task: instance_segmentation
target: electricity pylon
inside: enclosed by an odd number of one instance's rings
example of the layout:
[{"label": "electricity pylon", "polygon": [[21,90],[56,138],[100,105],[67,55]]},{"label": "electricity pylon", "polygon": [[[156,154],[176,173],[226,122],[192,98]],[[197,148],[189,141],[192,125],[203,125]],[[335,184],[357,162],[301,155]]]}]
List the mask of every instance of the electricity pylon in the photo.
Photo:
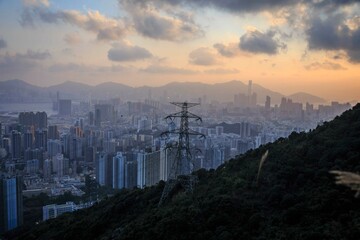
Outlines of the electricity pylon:
[{"label": "electricity pylon", "polygon": [[197,136],[204,137],[206,136],[189,128],[189,119],[196,119],[194,120],[202,122],[201,117],[189,112],[188,109],[189,108],[199,105],[199,103],[177,102],[172,102],[170,103],[176,106],[181,107],[181,111],[173,114],[168,115],[164,120],[169,120],[173,121],[177,118],[180,118],[180,127],[172,131],[167,131],[161,134],[167,136],[170,134],[178,134],[178,142],[175,144],[167,146],[166,149],[170,149],[175,148],[177,149],[173,165],[171,169],[159,203],[159,207],[166,201],[174,187],[179,184],[183,187],[185,191],[192,193],[193,192],[193,188],[197,180],[196,176],[192,175],[191,174],[194,165],[193,165],[191,152],[189,140],[191,136]]}]

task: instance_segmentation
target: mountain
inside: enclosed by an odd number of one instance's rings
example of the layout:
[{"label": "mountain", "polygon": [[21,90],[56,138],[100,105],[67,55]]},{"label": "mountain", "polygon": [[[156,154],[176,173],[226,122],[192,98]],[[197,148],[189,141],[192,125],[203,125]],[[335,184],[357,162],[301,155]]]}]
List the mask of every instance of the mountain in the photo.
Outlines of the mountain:
[{"label": "mountain", "polygon": [[76,99],[83,98],[88,99],[89,95],[93,88],[92,86],[77,82],[67,81],[66,82],[56,85],[51,86],[47,88],[47,89],[53,97],[54,96],[59,92],[60,98],[63,99]]},{"label": "mountain", "polygon": [[[114,196],[105,200],[90,208],[70,214],[65,214],[55,219],[41,223],[32,228],[19,229],[6,235],[7,239],[180,239],[300,239],[304,240],[321,239],[360,239],[360,200],[355,197],[355,192],[347,187],[335,184],[335,178],[329,171],[336,170],[360,172],[360,103],[352,109],[307,133],[293,133],[287,138],[282,138],[273,143],[262,146],[228,161],[215,170],[207,171],[203,169],[194,173],[199,179],[192,194],[187,194],[179,185],[172,191],[170,201],[158,208],[158,203],[165,183],[161,182],[155,186],[143,189],[125,190]],[[263,162],[259,177],[257,178],[260,159],[267,150],[269,153],[267,159]]]},{"label": "mountain", "polygon": [[6,99],[8,103],[9,102],[28,102],[31,98],[31,101],[46,101],[48,98],[48,94],[46,90],[46,89],[26,83],[27,82],[17,79],[12,79],[14,80],[0,81],[0,100]]},{"label": "mountain", "polygon": [[[143,100],[150,95],[154,98],[157,97],[168,97],[172,101],[198,101],[198,99],[206,97],[209,100],[216,100],[220,102],[232,102],[236,93],[248,94],[248,85],[236,80],[223,83],[208,84],[197,82],[174,82],[158,87],[151,87],[147,86],[139,87],[131,87],[123,84],[112,82],[108,82],[93,86],[81,83],[68,81],[63,83],[45,88],[38,87],[24,82],[20,80],[10,80],[8,81],[0,82],[1,91],[0,92],[0,100],[5,102],[8,99],[15,101],[19,99],[22,101],[42,99],[42,100],[51,101],[55,99],[58,93],[62,99],[68,98],[78,100],[99,99],[109,99],[119,97],[128,100]],[[257,101],[260,105],[265,103],[266,96],[271,96],[271,104],[279,104],[283,95],[263,87],[254,83],[251,91],[257,93]],[[303,102],[307,102],[314,103],[321,102],[321,98],[305,93],[295,94],[293,100],[299,99]]]},{"label": "mountain", "polygon": [[308,103],[306,102],[313,104],[317,104],[326,103],[326,100],[317,96],[302,92],[298,92],[288,96],[286,97],[291,99],[295,102],[300,102],[304,104]]},{"label": "mountain", "polygon": [[103,83],[96,86],[92,89],[92,98],[99,99],[109,99],[119,97],[123,99],[132,99],[132,95],[134,94],[134,88],[128,86],[123,84],[112,82],[105,82],[107,83]]}]

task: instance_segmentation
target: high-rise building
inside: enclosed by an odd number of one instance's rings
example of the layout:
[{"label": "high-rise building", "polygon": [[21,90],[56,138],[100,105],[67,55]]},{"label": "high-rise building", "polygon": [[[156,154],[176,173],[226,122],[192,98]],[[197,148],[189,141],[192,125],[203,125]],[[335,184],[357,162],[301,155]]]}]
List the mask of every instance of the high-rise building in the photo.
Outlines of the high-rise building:
[{"label": "high-rise building", "polygon": [[60,140],[57,140],[49,139],[47,143],[48,156],[51,157],[52,157],[58,154],[62,153],[62,145]]},{"label": "high-rise building", "polygon": [[156,152],[147,153],[141,152],[138,153],[137,158],[137,167],[138,171],[137,175],[138,179],[137,181],[138,187],[142,188],[145,186],[149,186],[154,185],[160,181],[160,151],[156,151]]},{"label": "high-rise building", "polygon": [[98,119],[97,118],[98,113],[100,113],[100,122],[107,121],[114,122],[115,120],[115,115],[114,106],[110,104],[96,104],[95,107],[95,121],[97,122]]},{"label": "high-rise building", "polygon": [[96,173],[96,179],[98,183],[102,186],[112,186],[112,158],[110,158],[105,152],[101,152],[97,154]]},{"label": "high-rise building", "polygon": [[47,116],[46,112],[35,112],[37,113],[31,112],[23,112],[18,115],[19,123],[20,124],[27,127],[32,126],[36,129],[41,128],[39,129],[46,128],[47,128]]},{"label": "high-rise building", "polygon": [[33,159],[31,160],[27,160],[26,163],[26,170],[27,174],[28,174],[32,175],[37,173],[39,170],[39,160],[37,159]]},{"label": "high-rise building", "polygon": [[250,124],[247,122],[244,122],[240,123],[240,131],[239,135],[243,138],[250,137]]},{"label": "high-rise building", "polygon": [[48,139],[59,139],[59,133],[57,125],[52,125],[48,127]]},{"label": "high-rise building", "polygon": [[23,140],[23,148],[24,150],[31,149],[33,148],[34,144],[34,137],[33,132],[32,132],[28,130],[28,131],[24,133]]},{"label": "high-rise building", "polygon": [[82,148],[83,144],[82,143],[82,139],[77,137],[72,137],[70,140],[69,152],[69,156],[70,160],[72,160],[80,158],[83,156],[82,153]]},{"label": "high-rise building", "polygon": [[270,111],[271,105],[271,100],[270,96],[266,96],[265,107],[265,111],[268,112]]},{"label": "high-rise building", "polygon": [[86,148],[85,155],[85,162],[94,164],[95,162],[95,157],[96,153],[95,148],[96,147],[90,146]]},{"label": "high-rise building", "polygon": [[10,177],[0,176],[0,234],[13,229],[23,224],[23,207],[22,188],[23,182],[22,177],[18,176],[14,177]]},{"label": "high-rise building", "polygon": [[90,126],[94,125],[94,113],[93,112],[89,112],[88,117],[88,123]]},{"label": "high-rise building", "polygon": [[2,146],[5,150],[7,154],[11,153],[11,149],[10,138],[4,138],[6,137],[2,138]]},{"label": "high-rise building", "polygon": [[251,98],[250,106],[248,107],[256,107],[257,103],[257,94],[254,92],[251,97]]},{"label": "high-rise building", "polygon": [[138,120],[138,125],[137,130],[138,132],[142,130],[151,130],[152,128],[152,120],[150,119],[148,119],[145,117],[142,118]]},{"label": "high-rise building", "polygon": [[131,189],[137,186],[137,163],[136,159],[130,159],[132,160],[127,159],[125,163],[125,188],[127,188]]},{"label": "high-rise building", "polygon": [[112,164],[113,176],[113,180],[112,187],[115,189],[120,189],[125,188],[125,170],[126,156],[123,155],[122,152],[117,152],[116,156],[113,157]]},{"label": "high-rise building", "polygon": [[43,173],[44,179],[50,179],[52,171],[52,163],[50,159],[45,159],[44,163],[43,164]]},{"label": "high-rise building", "polygon": [[46,112],[37,112],[35,115],[35,129],[38,128],[42,129],[47,128],[47,116]]},{"label": "high-rise building", "polygon": [[170,174],[172,170],[172,168],[174,164],[176,155],[176,151],[171,151],[170,149],[166,149],[165,146],[163,146],[160,151],[160,167],[159,165],[160,171],[160,180],[162,180],[167,181]]},{"label": "high-rise building", "polygon": [[52,157],[52,171],[56,173],[57,177],[61,177],[64,176],[67,171],[65,162],[65,158],[64,158],[63,154],[57,154],[56,156]]},{"label": "high-rise building", "polygon": [[59,115],[64,116],[71,116],[72,108],[72,101],[69,99],[60,99],[59,102]]},{"label": "high-rise building", "polygon": [[39,129],[35,131],[35,147],[40,149],[47,150],[47,130],[41,130]]},{"label": "high-rise building", "polygon": [[216,133],[216,135],[221,136],[224,132],[224,127],[222,126],[217,126],[215,127]]},{"label": "high-rise building", "polygon": [[100,109],[95,109],[95,126],[100,127],[101,127],[101,113]]},{"label": "high-rise building", "polygon": [[21,158],[21,135],[19,131],[13,130],[11,134],[11,155],[13,159],[17,159]]}]

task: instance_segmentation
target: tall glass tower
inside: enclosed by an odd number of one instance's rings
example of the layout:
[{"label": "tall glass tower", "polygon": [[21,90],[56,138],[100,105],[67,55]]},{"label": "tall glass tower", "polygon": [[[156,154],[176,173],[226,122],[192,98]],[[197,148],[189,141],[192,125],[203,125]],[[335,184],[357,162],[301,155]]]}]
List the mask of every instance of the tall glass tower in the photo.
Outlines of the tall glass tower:
[{"label": "tall glass tower", "polygon": [[0,212],[2,213],[0,216],[0,233],[8,231],[22,225],[23,221],[23,209],[22,186],[23,182],[21,176],[13,177],[8,177],[0,176]]}]

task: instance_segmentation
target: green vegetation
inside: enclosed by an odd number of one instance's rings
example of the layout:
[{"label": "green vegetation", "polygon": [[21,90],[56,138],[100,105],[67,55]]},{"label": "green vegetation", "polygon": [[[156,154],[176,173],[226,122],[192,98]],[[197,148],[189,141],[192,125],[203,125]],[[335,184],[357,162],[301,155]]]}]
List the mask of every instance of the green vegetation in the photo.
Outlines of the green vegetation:
[{"label": "green vegetation", "polygon": [[[45,222],[32,229],[21,229],[10,233],[5,237],[19,239],[182,239],[294,239],[360,239],[360,200],[354,197],[355,192],[346,186],[336,184],[334,175],[328,172],[334,170],[360,172],[360,104],[345,113],[344,114],[308,133],[293,133],[286,139],[280,139],[229,161],[215,170],[208,171],[200,170],[195,173],[200,179],[193,194],[189,195],[179,189],[169,202],[160,208],[156,207],[165,183],[161,182],[156,186],[144,189],[124,190],[114,196],[103,201],[89,209],[70,214],[65,214],[56,219]],[[268,155],[261,168],[261,173],[257,182],[260,159],[268,149]]]}]

